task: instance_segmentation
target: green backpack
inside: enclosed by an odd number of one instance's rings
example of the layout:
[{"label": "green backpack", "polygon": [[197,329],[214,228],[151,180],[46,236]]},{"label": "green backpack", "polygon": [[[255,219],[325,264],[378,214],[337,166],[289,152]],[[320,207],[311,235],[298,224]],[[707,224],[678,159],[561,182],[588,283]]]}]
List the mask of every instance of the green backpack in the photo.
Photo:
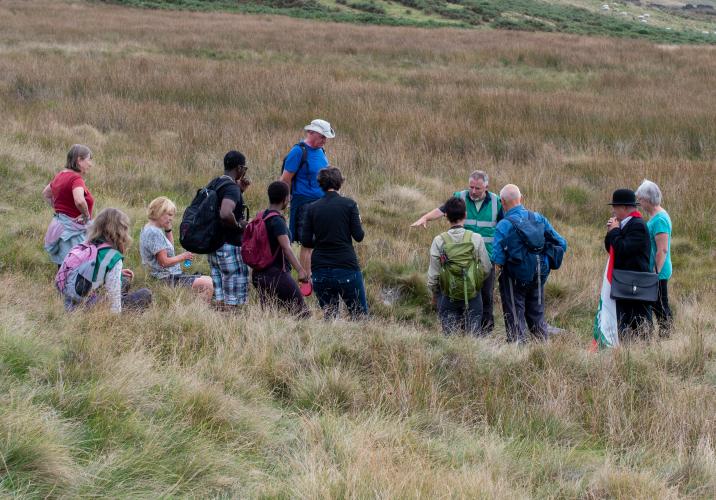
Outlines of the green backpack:
[{"label": "green backpack", "polygon": [[462,241],[455,243],[447,232],[441,234],[444,243],[440,257],[441,267],[439,277],[440,288],[443,294],[452,300],[464,300],[466,304],[479,293],[485,276],[485,271],[479,268],[472,239],[472,231],[466,230]]}]

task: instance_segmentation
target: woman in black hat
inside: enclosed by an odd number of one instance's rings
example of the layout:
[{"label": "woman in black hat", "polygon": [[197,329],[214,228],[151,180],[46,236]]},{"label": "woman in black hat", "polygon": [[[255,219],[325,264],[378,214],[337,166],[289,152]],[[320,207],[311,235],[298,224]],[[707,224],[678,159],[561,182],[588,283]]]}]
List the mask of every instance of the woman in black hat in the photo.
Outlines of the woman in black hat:
[{"label": "woman in black hat", "polygon": [[[605,238],[605,247],[607,251],[613,250],[614,264],[614,269],[642,272],[649,272],[650,244],[648,228],[637,208],[637,202],[635,193],[628,189],[617,189],[613,194],[611,203],[613,216],[607,223],[608,231]],[[642,301],[622,299],[615,299],[620,341],[632,339],[638,336],[646,337],[651,333],[652,321],[651,303]]]}]

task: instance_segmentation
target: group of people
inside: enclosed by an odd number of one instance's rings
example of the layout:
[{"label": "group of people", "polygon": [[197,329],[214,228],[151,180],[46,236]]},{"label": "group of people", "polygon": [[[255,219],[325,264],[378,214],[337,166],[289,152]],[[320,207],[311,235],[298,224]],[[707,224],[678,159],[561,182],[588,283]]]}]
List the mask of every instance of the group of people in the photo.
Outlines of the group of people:
[{"label": "group of people", "polygon": [[[522,204],[522,197],[519,187],[513,184],[505,185],[498,195],[488,190],[489,177],[486,172],[478,170],[471,173],[468,180],[468,189],[456,192],[441,206],[425,214],[412,224],[413,227],[426,227],[428,222],[446,216],[450,226],[449,230],[435,237],[431,245],[427,284],[433,295],[433,302],[437,307],[443,331],[448,334],[461,331],[474,335],[490,334],[494,327],[494,288],[497,275],[508,342],[524,342],[528,340],[528,334],[537,339],[547,339],[550,330],[545,320],[544,289],[550,270],[559,268],[562,256],[567,249],[566,241],[541,214],[527,210]],[[473,253],[463,258],[468,265],[458,266],[450,273],[450,263],[460,261],[457,246],[470,242],[467,248]],[[471,280],[469,268],[471,264],[479,270]],[[459,273],[466,275],[461,280]]]},{"label": "group of people", "polygon": [[[475,335],[490,333],[494,326],[494,282],[497,275],[508,342],[525,342],[528,334],[537,339],[545,339],[553,330],[544,319],[544,286],[551,270],[558,269],[567,246],[565,239],[555,231],[546,217],[523,207],[519,188],[511,184],[504,186],[498,195],[488,190],[489,177],[484,171],[474,171],[468,178],[468,189],[456,192],[441,206],[425,214],[413,223],[412,227],[426,227],[428,222],[446,216],[451,228],[435,238],[431,246],[427,285],[432,292],[444,333],[462,331]],[[611,340],[599,342],[603,345],[612,346],[624,341],[648,337],[653,333],[652,312],[656,317],[660,336],[669,336],[673,324],[668,297],[668,284],[672,271],[670,250],[672,226],[668,213],[661,207],[662,193],[654,182],[645,179],[637,190],[616,189],[611,200],[612,213],[605,238],[605,248],[609,256],[605,277],[610,286],[602,290],[602,302],[610,301],[614,308],[610,313],[602,303],[595,322],[595,338],[604,339],[604,330],[611,328]],[[472,260],[484,270],[473,282],[480,284],[479,289],[465,297],[460,296],[460,291],[470,289],[462,279],[462,288],[454,295],[442,275],[446,275],[446,261],[456,261],[460,258],[446,255],[445,247],[455,247],[470,241],[473,251]],[[621,270],[638,274],[629,276],[634,293],[632,297],[617,296],[612,290],[611,281]],[[644,279],[654,284],[654,299],[644,300],[638,289],[647,288]],[[650,218],[646,224],[637,208],[639,204]],[[609,314],[614,324],[602,320]]]},{"label": "group of people", "polygon": [[[211,191],[216,198],[220,244],[206,254],[212,276],[187,273],[196,254],[188,251],[177,254],[175,250],[174,225],[176,206],[169,198],[163,196],[150,201],[147,211],[147,222],[140,233],[139,250],[143,264],[152,278],[167,286],[191,288],[221,311],[232,311],[247,303],[249,282],[257,289],[261,305],[277,304],[299,317],[310,315],[304,296],[314,292],[327,319],[338,317],[342,301],[353,320],[368,315],[365,286],[353,243],[362,241],[364,234],[357,203],[339,193],[345,179],[339,169],[329,165],[323,146],[336,135],[328,122],[317,118],[304,127],[305,137],[289,151],[284,161],[280,180],[270,183],[267,190],[268,206],[256,216],[263,223],[272,258],[269,265],[250,271],[241,253],[243,233],[249,221],[242,193],[250,186],[245,155],[238,151],[229,151],[224,157],[223,174],[209,182],[204,191]],[[74,145],[68,153],[66,165],[43,190],[43,196],[55,212],[45,237],[45,248],[58,269],[55,282],[63,295],[67,310],[95,305],[100,299],[99,288],[105,288],[111,311],[119,312],[125,307],[146,307],[153,298],[146,288],[131,293],[128,288],[135,274],[122,264],[131,240],[129,217],[118,209],[108,208],[93,217],[94,199],[84,180],[92,167],[92,151],[85,145]],[[291,204],[290,226],[282,213]],[[301,246],[298,259],[293,252],[291,242]],[[292,268],[297,272],[298,284],[291,274]],[[109,251],[112,258],[104,259]]]},{"label": "group of people", "polygon": [[[196,255],[189,251],[176,254],[174,232],[175,205],[169,198],[161,196],[148,203],[147,222],[140,234],[139,251],[150,276],[165,285],[190,288],[219,310],[233,310],[247,303],[249,282],[256,288],[261,305],[276,304],[300,318],[311,315],[304,298],[314,291],[326,319],[338,317],[341,301],[353,320],[368,316],[365,286],[353,243],[362,241],[365,235],[356,201],[339,194],[345,180],[340,170],[330,165],[323,147],[336,134],[329,122],[318,118],[304,127],[304,138],[290,149],[283,162],[280,178],[267,187],[267,209],[257,212],[250,225],[243,195],[250,185],[245,155],[235,150],[224,155],[223,174],[210,181],[200,193],[212,193],[216,200],[215,218],[220,231],[218,244],[207,253],[211,277],[186,272]],[[508,342],[525,342],[528,338],[547,339],[550,329],[545,320],[544,287],[551,270],[559,268],[568,244],[543,215],[524,208],[520,189],[514,184],[505,185],[498,194],[489,191],[489,174],[480,170],[470,173],[467,189],[455,192],[445,203],[420,217],[411,227],[427,227],[428,222],[446,217],[450,227],[432,240],[427,281],[444,333],[490,334],[494,327],[494,287],[498,281]],[[119,210],[109,207],[93,218],[94,199],[84,180],[92,165],[92,153],[87,146],[75,145],[69,150],[65,167],[44,189],[43,196],[56,212],[46,234],[45,248],[59,269],[56,281],[69,309],[98,302],[97,288],[105,287],[112,311],[145,306],[152,302],[150,290],[128,291],[134,272],[123,267],[122,260],[131,241],[128,216]],[[654,304],[618,299],[616,304],[620,337],[630,337],[651,319],[652,308],[659,319],[660,330],[667,332],[671,322],[666,286],[671,273],[670,253],[671,221],[661,206],[661,193],[655,184],[646,180],[637,191],[617,190],[612,201],[613,213],[605,243],[615,269],[656,272],[659,276],[659,299]],[[266,264],[249,270],[241,251],[244,233],[266,238],[270,258]],[[651,218],[645,225],[635,208],[639,201]],[[89,273],[76,271],[82,258],[92,260]],[[254,240],[243,251],[256,251]],[[292,242],[301,246],[296,257]],[[261,231],[246,228],[260,223]],[[289,206],[289,220],[283,216]]]}]

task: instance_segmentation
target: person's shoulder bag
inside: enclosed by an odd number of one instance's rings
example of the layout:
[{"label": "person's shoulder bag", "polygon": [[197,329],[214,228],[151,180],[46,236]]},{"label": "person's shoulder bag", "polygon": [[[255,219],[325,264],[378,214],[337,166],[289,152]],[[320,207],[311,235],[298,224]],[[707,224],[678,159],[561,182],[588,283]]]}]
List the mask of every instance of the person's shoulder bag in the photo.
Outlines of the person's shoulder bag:
[{"label": "person's shoulder bag", "polygon": [[612,275],[611,291],[610,298],[617,300],[633,300],[647,302],[655,302],[658,297],[658,274],[650,272],[643,272],[614,269]]}]

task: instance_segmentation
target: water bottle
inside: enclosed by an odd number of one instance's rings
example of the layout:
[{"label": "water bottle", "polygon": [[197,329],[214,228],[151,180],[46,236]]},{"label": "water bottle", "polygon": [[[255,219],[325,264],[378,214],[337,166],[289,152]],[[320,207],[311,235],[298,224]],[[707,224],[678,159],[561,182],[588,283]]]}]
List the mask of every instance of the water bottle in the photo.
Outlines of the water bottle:
[{"label": "water bottle", "polygon": [[185,259],[187,260],[184,260],[183,265],[186,269],[187,268],[191,267],[192,263],[193,262],[189,259]]}]

